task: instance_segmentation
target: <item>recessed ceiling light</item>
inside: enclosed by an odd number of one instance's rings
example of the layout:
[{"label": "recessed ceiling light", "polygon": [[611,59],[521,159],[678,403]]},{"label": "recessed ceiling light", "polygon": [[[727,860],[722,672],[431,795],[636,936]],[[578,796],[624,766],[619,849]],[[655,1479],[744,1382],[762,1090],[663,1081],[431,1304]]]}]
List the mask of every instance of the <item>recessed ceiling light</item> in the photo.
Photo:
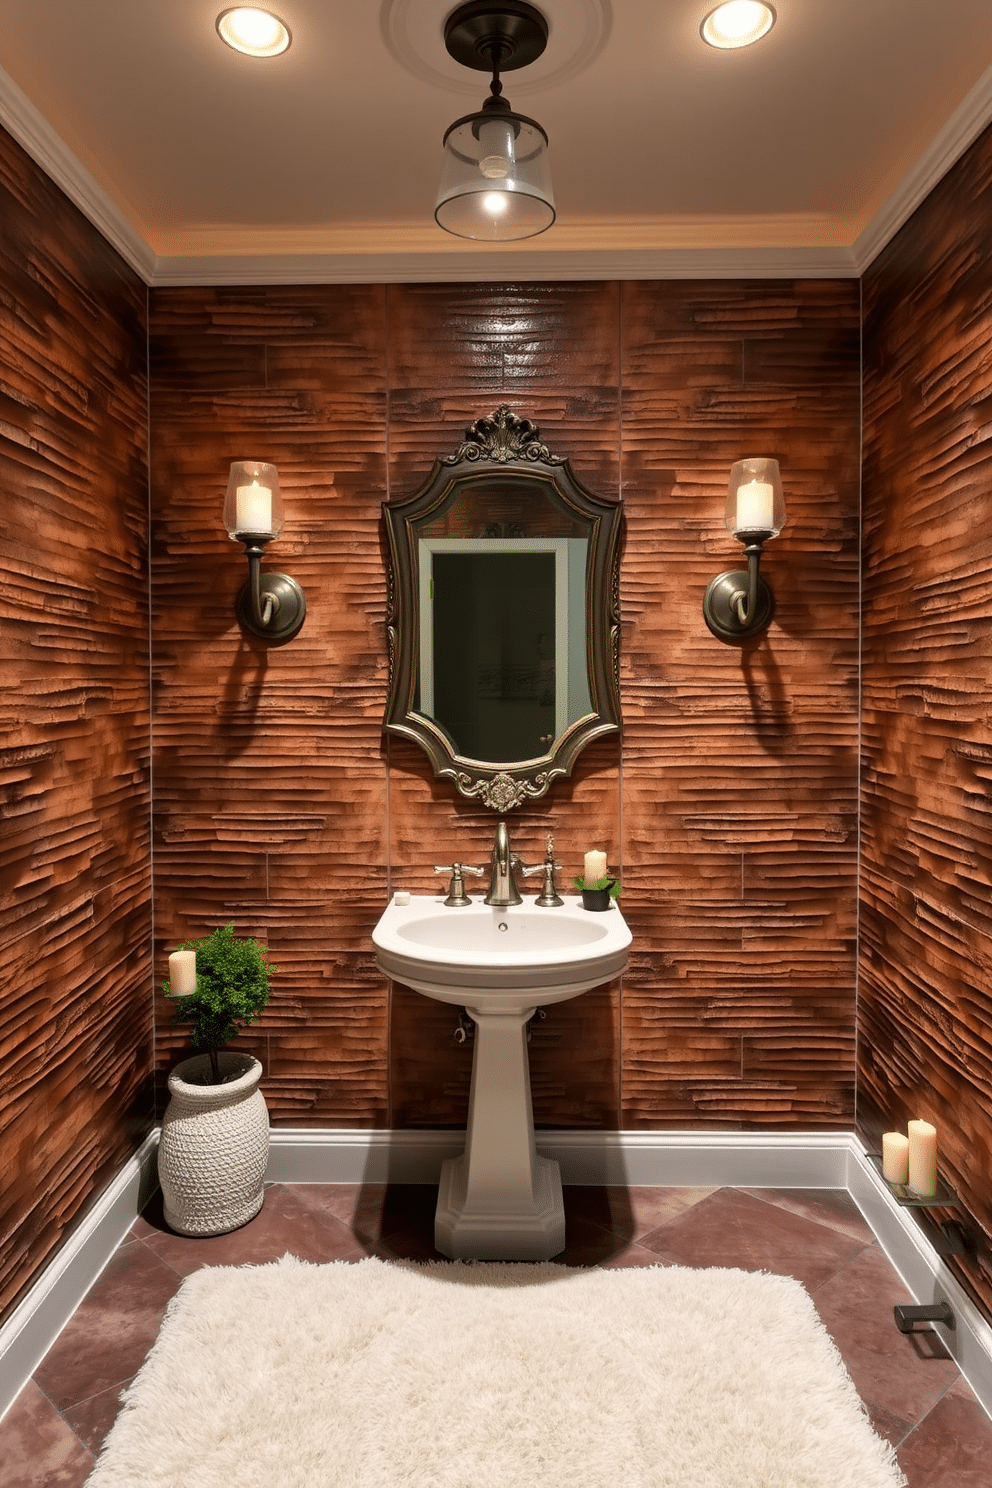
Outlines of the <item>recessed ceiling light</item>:
[{"label": "recessed ceiling light", "polygon": [[279,55],[289,47],[291,39],[290,31],[283,21],[268,11],[254,7],[240,6],[222,12],[217,19],[216,26],[221,39],[232,48],[244,54],[256,57],[269,57]]},{"label": "recessed ceiling light", "polygon": [[773,8],[759,0],[729,0],[719,6],[706,17],[701,26],[701,35],[709,45],[722,49],[733,49],[747,46],[757,41],[770,30],[776,18]]}]

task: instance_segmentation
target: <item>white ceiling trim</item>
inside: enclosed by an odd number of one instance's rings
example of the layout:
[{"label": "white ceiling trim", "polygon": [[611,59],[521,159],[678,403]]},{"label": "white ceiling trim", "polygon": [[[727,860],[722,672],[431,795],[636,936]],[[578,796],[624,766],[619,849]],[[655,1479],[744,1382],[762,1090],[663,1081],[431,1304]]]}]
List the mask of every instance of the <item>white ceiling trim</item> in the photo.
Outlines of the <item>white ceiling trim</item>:
[{"label": "white ceiling trim", "polygon": [[[295,252],[159,255],[5,71],[0,67],[0,122],[149,286],[394,282],[487,282],[524,279],[542,281],[597,279],[859,277],[937,183],[992,119],[992,71],[989,67],[873,220],[851,246],[754,246],[761,225],[755,221],[740,225],[753,244],[733,247],[725,222],[718,225],[723,247],[694,247],[686,241],[647,246],[639,229],[617,224],[605,230],[629,246],[593,246],[581,228],[571,231],[572,247],[505,245],[499,249],[445,247],[445,251],[412,249],[410,229],[399,228],[391,249],[389,228],[379,233],[380,251]],[[782,223],[769,222],[767,235],[781,243]]]},{"label": "white ceiling trim", "polygon": [[153,283],[157,258],[151,247],[7,73],[0,67],[0,122],[34,160],[62,190],[147,284]]},{"label": "white ceiling trim", "polygon": [[154,286],[298,284],[311,283],[390,283],[687,279],[702,278],[776,278],[857,277],[850,248],[752,248],[736,249],[582,250],[559,252],[505,248],[499,250],[429,253],[250,255],[223,257],[159,257],[156,263]]},{"label": "white ceiling trim", "polygon": [[965,152],[992,120],[992,66],[980,78],[889,199],[859,236],[853,246],[852,253],[856,274],[861,275],[947,172]]}]

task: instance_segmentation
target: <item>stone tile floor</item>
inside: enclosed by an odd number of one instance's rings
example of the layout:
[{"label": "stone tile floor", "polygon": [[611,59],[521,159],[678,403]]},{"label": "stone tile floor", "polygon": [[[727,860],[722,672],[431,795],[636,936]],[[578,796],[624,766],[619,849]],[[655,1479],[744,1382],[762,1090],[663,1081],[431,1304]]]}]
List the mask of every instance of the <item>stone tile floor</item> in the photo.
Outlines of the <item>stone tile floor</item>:
[{"label": "stone tile floor", "polygon": [[[902,1336],[893,1323],[892,1306],[911,1299],[848,1195],[836,1191],[743,1189],[566,1187],[568,1247],[557,1261],[576,1266],[641,1266],[662,1263],[756,1269],[794,1276],[810,1291],[879,1432],[897,1445],[899,1460],[912,1488],[989,1488],[992,1483],[992,1423],[931,1330]],[[261,1212],[249,1225],[229,1235],[199,1240],[174,1236],[165,1226],[156,1200],[133,1228],[0,1425],[0,1485],[4,1488],[82,1488],[118,1409],[120,1392],[137,1372],[158,1331],[165,1309],[184,1277],[204,1265],[256,1264],[276,1259],[288,1251],[312,1262],[381,1258],[438,1259],[432,1243],[436,1190],[427,1186],[272,1185]]]}]

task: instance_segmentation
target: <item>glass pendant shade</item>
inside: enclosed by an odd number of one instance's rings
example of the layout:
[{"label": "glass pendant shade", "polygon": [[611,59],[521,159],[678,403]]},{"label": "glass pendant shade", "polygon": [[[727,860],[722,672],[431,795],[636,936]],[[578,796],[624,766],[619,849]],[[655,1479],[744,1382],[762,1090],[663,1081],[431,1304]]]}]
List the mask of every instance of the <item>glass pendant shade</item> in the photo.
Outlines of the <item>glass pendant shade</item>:
[{"label": "glass pendant shade", "polygon": [[530,237],[546,230],[556,220],[548,160],[548,139],[540,124],[505,108],[489,109],[455,121],[445,134],[441,178],[435,213],[436,222],[446,231],[465,238],[487,241],[506,241]]},{"label": "glass pendant shade", "polygon": [[232,463],[225,499],[223,520],[232,540],[240,540],[247,536],[275,538],[282,529],[284,518],[276,466],[265,462],[241,461]]},{"label": "glass pendant shade", "polygon": [[725,519],[726,528],[736,536],[745,538],[753,534],[761,534],[763,538],[777,535],[785,524],[786,512],[778,461],[774,459],[752,457],[735,462],[731,470]]}]

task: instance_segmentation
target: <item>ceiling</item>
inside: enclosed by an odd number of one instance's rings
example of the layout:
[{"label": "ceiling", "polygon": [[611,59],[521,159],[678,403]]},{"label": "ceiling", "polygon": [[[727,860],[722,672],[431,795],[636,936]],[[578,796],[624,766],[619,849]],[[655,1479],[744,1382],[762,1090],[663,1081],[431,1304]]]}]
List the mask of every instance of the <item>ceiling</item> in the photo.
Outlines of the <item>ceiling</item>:
[{"label": "ceiling", "polygon": [[753,48],[720,52],[703,45],[698,27],[716,0],[536,0],[551,26],[547,51],[533,66],[503,79],[512,106],[540,120],[549,136],[558,219],[542,237],[497,247],[471,244],[444,233],[432,220],[443,134],[449,122],[481,105],[489,80],[454,63],[444,50],[441,27],[456,0],[270,0],[294,35],[289,52],[268,61],[240,56],[218,41],[214,20],[230,0],[0,0],[0,119],[151,284],[476,279],[858,274],[992,116],[992,11],[985,0],[775,0],[778,24]]}]

